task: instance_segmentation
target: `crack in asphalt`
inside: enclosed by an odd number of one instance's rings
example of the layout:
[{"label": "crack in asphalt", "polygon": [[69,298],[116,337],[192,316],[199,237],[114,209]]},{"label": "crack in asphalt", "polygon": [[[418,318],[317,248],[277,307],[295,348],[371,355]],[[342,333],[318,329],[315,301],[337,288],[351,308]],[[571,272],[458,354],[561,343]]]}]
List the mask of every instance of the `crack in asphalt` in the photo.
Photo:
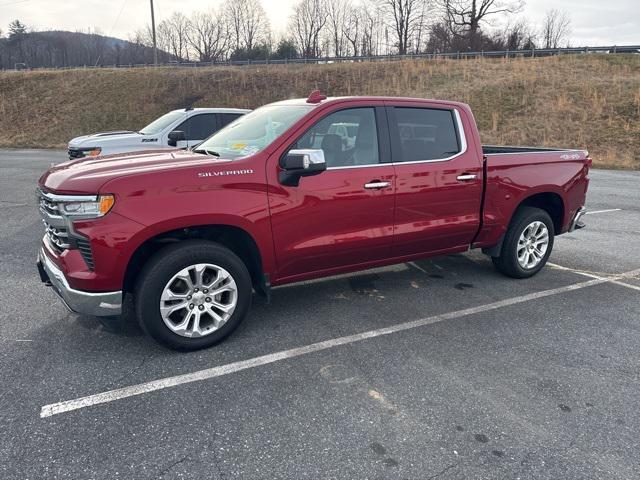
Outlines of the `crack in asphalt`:
[{"label": "crack in asphalt", "polygon": [[173,462],[159,472],[157,478],[161,478],[173,468],[178,465],[182,463],[188,459],[190,455],[185,455],[185,456]]},{"label": "crack in asphalt", "polygon": [[426,479],[427,480],[432,480],[439,477],[440,476],[445,473],[452,468],[453,468],[457,465],[454,464],[450,464],[442,470],[434,475],[431,476]]},{"label": "crack in asphalt", "polygon": [[124,380],[130,377],[135,373],[141,369],[148,361],[155,357],[155,354],[151,354],[142,358],[142,360],[135,366],[130,369],[120,377],[115,379],[111,383],[112,385],[116,385],[120,383]]}]

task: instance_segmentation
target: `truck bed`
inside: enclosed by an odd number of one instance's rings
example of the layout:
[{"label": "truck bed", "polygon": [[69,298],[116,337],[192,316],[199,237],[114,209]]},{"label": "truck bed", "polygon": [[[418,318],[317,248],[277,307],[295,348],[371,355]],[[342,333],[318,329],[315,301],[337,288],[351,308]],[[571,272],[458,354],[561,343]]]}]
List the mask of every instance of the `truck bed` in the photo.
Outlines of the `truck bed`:
[{"label": "truck bed", "polygon": [[519,147],[483,146],[483,154],[487,156],[485,167],[485,198],[482,227],[476,241],[481,247],[495,245],[506,230],[515,210],[526,197],[536,197],[531,204],[535,206],[536,201],[553,206],[557,214],[556,235],[566,232],[577,210],[584,205],[588,183],[588,171],[591,161],[586,150]]}]

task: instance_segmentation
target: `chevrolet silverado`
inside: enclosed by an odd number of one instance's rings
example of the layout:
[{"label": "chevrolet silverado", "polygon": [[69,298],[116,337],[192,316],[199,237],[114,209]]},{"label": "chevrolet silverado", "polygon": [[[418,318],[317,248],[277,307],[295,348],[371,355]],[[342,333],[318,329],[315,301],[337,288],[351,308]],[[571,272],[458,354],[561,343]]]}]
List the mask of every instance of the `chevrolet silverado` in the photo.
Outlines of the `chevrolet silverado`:
[{"label": "chevrolet silverado", "polygon": [[232,332],[249,312],[253,291],[269,298],[272,286],[477,248],[489,255],[500,272],[514,278],[530,277],[542,269],[552,251],[554,237],[581,227],[591,161],[585,150],[483,146],[470,107],[458,102],[405,98],[361,97],[328,98],[316,90],[307,98],[269,104],[240,117],[192,150],[152,151],[65,162],[49,169],[40,179],[36,195],[46,230],[39,253],[38,266],[43,282],[52,287],[70,310],[86,315],[109,316],[121,314],[124,295],[133,295],[137,319],[148,334],[170,348],[189,350],[211,346]]}]

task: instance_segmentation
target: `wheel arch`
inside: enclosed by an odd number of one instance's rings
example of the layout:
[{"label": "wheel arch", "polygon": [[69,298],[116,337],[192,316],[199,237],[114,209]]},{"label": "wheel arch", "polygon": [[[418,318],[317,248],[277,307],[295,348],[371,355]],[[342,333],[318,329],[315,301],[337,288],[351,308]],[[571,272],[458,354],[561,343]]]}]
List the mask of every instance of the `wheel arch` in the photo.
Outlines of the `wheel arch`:
[{"label": "wheel arch", "polygon": [[265,279],[263,259],[258,244],[252,235],[246,230],[238,226],[226,224],[204,224],[173,229],[160,232],[156,232],[137,245],[134,251],[129,256],[123,278],[123,292],[133,292],[139,274],[143,266],[153,254],[167,246],[188,239],[198,239],[207,240],[221,244],[236,254],[245,264],[250,273],[254,290],[265,295],[268,288],[268,280]]},{"label": "wheel arch", "polygon": [[554,235],[559,235],[562,231],[564,223],[565,211],[565,205],[562,196],[555,192],[548,191],[544,192],[536,193],[523,199],[514,210],[511,216],[510,223],[512,222],[517,211],[521,208],[526,206],[539,208],[547,212],[553,221],[554,231]]},{"label": "wheel arch", "polygon": [[554,230],[554,236],[561,234],[563,230],[563,226],[565,222],[565,216],[566,212],[563,197],[557,192],[547,190],[532,194],[522,199],[513,210],[507,224],[507,227],[495,245],[483,248],[483,252],[493,257],[497,257],[501,254],[503,242],[507,231],[517,213],[521,208],[526,206],[539,208],[547,212],[552,219]]}]

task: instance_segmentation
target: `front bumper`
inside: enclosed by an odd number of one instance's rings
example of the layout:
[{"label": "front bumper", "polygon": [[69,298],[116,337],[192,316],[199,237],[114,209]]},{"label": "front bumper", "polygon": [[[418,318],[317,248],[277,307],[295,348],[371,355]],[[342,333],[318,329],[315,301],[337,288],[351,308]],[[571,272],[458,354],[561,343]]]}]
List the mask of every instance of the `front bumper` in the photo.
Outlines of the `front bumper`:
[{"label": "front bumper", "polygon": [[61,299],[67,308],[71,311],[77,313],[95,316],[112,316],[121,314],[122,306],[122,291],[104,292],[89,292],[72,289],[69,285],[64,273],[51,261],[45,252],[41,249],[38,255],[38,260],[37,264],[41,279],[45,284],[52,287],[54,291]]}]

